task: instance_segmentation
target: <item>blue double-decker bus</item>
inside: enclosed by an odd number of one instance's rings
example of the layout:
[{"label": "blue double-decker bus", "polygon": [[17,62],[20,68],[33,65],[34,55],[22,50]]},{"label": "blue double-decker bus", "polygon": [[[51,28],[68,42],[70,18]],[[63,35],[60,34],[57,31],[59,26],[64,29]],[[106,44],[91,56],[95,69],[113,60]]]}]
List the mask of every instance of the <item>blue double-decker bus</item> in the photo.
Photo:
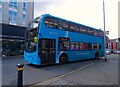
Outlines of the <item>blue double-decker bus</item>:
[{"label": "blue double-decker bus", "polygon": [[26,62],[37,65],[51,64],[62,63],[70,62],[75,61],[88,59],[92,59],[96,58],[97,59],[104,56],[105,49],[104,42],[104,33],[102,30],[93,28],[82,24],[77,23],[67,20],[57,17],[47,14],[45,14],[41,16],[36,18],[32,21],[30,22],[26,31],[25,38],[25,45],[24,58]]}]

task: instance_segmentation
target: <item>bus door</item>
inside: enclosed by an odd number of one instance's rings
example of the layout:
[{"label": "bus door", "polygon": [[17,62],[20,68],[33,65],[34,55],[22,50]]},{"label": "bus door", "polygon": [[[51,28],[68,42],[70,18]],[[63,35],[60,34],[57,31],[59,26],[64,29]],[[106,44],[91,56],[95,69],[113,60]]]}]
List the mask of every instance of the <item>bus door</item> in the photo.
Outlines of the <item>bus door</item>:
[{"label": "bus door", "polygon": [[41,59],[41,64],[44,64],[55,63],[55,40],[53,39],[41,39],[39,42],[39,55]]}]

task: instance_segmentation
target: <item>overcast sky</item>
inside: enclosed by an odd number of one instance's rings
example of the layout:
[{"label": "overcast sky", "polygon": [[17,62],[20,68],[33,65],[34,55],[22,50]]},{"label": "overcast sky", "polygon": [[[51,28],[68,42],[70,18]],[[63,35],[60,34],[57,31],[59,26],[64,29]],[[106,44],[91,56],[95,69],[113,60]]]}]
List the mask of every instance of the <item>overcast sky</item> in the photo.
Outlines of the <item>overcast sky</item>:
[{"label": "overcast sky", "polygon": [[[74,22],[80,23],[85,25],[90,26],[95,28],[104,30],[103,27],[103,0],[44,0],[38,1],[40,0],[33,0],[35,1],[34,5],[35,3],[34,12],[34,18],[41,15],[42,14],[46,14],[44,13],[50,14],[54,16],[60,17],[65,19],[70,20]],[[118,3],[120,0],[105,0],[105,4],[106,18],[106,31],[109,31],[109,35],[108,35],[110,39],[118,38]]]}]

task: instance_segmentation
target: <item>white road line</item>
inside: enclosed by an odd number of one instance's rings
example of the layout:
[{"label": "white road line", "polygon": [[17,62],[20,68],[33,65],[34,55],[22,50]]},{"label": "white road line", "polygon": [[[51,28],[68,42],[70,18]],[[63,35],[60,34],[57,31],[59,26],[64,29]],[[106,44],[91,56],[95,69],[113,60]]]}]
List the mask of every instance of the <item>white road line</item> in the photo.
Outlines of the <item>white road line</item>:
[{"label": "white road line", "polygon": [[84,69],[91,66],[95,64],[96,63],[92,63],[88,65],[82,67],[69,72],[61,75],[48,80],[44,81],[40,83],[34,85],[46,85],[60,79],[61,78],[66,76],[77,71]]}]

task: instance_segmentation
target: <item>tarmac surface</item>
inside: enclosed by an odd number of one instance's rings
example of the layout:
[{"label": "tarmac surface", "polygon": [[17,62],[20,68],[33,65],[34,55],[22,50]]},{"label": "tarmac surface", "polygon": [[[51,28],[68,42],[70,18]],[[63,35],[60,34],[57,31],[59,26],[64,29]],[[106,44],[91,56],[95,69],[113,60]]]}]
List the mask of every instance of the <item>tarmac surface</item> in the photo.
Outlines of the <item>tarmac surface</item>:
[{"label": "tarmac surface", "polygon": [[23,79],[23,84],[26,85],[32,85],[30,86],[37,85],[117,85],[118,83],[118,62],[119,57],[117,54],[113,54],[108,56],[108,60],[106,63],[102,57],[100,60],[92,60],[76,62],[64,64],[51,65],[43,66],[36,66],[28,64],[24,62],[23,56],[5,57],[7,58],[2,59],[2,85],[16,85],[17,83],[17,69],[16,65],[19,63],[23,63],[24,64]]}]

